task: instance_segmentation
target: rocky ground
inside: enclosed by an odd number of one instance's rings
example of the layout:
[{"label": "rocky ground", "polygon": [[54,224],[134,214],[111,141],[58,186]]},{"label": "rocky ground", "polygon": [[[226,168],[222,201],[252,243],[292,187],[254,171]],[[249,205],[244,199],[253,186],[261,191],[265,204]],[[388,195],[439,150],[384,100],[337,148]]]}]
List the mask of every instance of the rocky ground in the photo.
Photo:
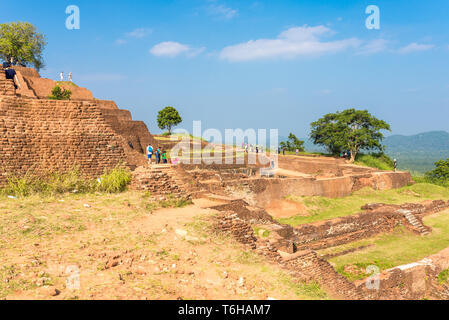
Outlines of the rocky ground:
[{"label": "rocky ground", "polygon": [[204,200],[192,205],[177,201],[152,202],[144,192],[129,192],[118,195],[71,195],[55,198],[34,197],[23,199],[1,198],[0,205],[0,298],[8,299],[168,299],[324,299],[328,296],[315,284],[305,284],[298,282],[277,266],[269,263],[227,236],[213,233],[211,227],[211,218],[217,213],[213,210],[205,208]]}]

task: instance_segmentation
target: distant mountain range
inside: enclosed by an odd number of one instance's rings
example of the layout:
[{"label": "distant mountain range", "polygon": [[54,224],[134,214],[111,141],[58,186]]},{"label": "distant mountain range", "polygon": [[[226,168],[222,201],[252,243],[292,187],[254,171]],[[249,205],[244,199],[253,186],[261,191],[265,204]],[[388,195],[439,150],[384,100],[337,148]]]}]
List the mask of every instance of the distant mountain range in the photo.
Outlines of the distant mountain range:
[{"label": "distant mountain range", "polygon": [[432,131],[411,136],[395,135],[387,137],[384,141],[384,145],[386,146],[386,152],[389,156],[398,160],[398,164],[400,169],[408,170],[421,173],[426,172],[433,169],[436,161],[449,158],[449,133],[444,131]]},{"label": "distant mountain range", "polygon": [[[398,135],[387,136],[383,142],[386,147],[386,153],[392,158],[398,160],[399,169],[404,170],[408,170],[414,173],[424,173],[433,169],[436,161],[449,158],[449,133],[444,131],[433,131],[410,136]],[[304,139],[306,150],[310,152],[326,152],[323,148],[314,144],[308,139]],[[286,137],[280,137],[280,141],[284,141]]]}]

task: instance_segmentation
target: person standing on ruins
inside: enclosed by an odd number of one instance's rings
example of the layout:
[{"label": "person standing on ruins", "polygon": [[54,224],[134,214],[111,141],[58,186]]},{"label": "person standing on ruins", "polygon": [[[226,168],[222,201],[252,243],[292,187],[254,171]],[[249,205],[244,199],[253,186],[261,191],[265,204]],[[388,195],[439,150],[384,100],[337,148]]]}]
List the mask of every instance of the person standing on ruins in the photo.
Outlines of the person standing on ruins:
[{"label": "person standing on ruins", "polygon": [[153,149],[152,145],[150,145],[152,144],[148,145],[147,150],[147,154],[150,165],[152,163]]},{"label": "person standing on ruins", "polygon": [[60,74],[60,81],[64,81],[64,74],[62,71]]},{"label": "person standing on ruins", "polygon": [[397,169],[397,159],[394,159],[394,170],[396,173]]},{"label": "person standing on ruins", "polygon": [[68,78],[70,82],[72,82],[72,72],[71,73],[70,71],[69,76]]},{"label": "person standing on ruins", "polygon": [[5,71],[6,79],[13,80],[14,84],[14,86],[16,90],[21,88],[20,82],[17,76],[17,75],[16,71],[12,68],[10,63],[4,63],[3,66],[6,70]]},{"label": "person standing on ruins", "polygon": [[156,163],[159,164],[161,163],[161,149],[159,146],[158,149],[156,151]]}]

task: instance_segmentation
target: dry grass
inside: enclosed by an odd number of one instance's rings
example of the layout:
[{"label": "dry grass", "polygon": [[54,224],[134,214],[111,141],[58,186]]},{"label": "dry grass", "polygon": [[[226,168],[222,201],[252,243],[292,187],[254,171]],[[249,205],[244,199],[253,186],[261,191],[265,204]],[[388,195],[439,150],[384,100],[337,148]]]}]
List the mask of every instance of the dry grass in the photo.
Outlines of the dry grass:
[{"label": "dry grass", "polygon": [[[270,264],[227,237],[210,232],[210,218],[215,212],[184,203],[156,203],[149,200],[144,192],[126,192],[119,194],[107,194],[65,195],[44,197],[36,195],[16,200],[0,196],[0,266],[0,278],[0,297],[10,299],[236,299],[265,299],[269,297],[280,299],[320,299],[328,297],[316,284],[304,284],[296,281],[276,266]],[[66,284],[69,266],[80,269],[80,290],[70,290]],[[190,238],[185,240],[176,232],[180,229],[187,231]],[[57,297],[51,296],[56,288],[61,292]]]}]

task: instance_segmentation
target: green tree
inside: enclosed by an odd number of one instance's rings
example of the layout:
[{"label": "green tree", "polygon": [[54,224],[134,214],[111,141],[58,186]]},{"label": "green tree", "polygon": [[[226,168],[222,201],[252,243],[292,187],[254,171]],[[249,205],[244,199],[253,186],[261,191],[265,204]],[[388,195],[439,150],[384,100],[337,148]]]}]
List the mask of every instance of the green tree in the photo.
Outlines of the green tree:
[{"label": "green tree", "polygon": [[435,169],[426,173],[426,177],[432,181],[435,182],[445,184],[449,182],[449,158],[445,160],[441,160],[435,163]]},{"label": "green tree", "polygon": [[158,126],[161,130],[167,130],[170,135],[172,131],[172,128],[176,126],[182,122],[182,118],[181,117],[176,109],[170,106],[167,107],[163,109],[164,110],[159,111],[157,120]]},{"label": "green tree", "polygon": [[284,148],[288,151],[294,152],[297,150],[299,150],[299,152],[303,152],[305,151],[304,146],[304,141],[299,140],[293,133],[290,133],[290,134],[287,141],[283,142],[280,143],[281,148],[284,149]]},{"label": "green tree", "polygon": [[52,90],[52,94],[49,98],[49,99],[58,100],[70,100],[72,93],[70,90],[63,89],[59,86],[55,86]]},{"label": "green tree", "polygon": [[14,22],[10,23],[6,23],[0,24],[0,55],[2,59],[15,65],[18,64],[27,66],[28,65],[33,65],[37,70],[41,69],[44,65],[42,54],[46,44],[45,37],[37,31],[36,27],[30,23],[26,22]]},{"label": "green tree", "polygon": [[376,150],[382,152],[384,148],[381,143],[384,138],[381,130],[386,130],[391,131],[390,125],[384,121],[380,120],[373,116],[366,110],[348,109],[344,111],[326,115],[317,121],[311,124],[311,132],[310,137],[314,143],[325,147],[333,154],[337,154],[343,151],[351,151],[351,162],[355,161],[356,157],[360,150]]}]

